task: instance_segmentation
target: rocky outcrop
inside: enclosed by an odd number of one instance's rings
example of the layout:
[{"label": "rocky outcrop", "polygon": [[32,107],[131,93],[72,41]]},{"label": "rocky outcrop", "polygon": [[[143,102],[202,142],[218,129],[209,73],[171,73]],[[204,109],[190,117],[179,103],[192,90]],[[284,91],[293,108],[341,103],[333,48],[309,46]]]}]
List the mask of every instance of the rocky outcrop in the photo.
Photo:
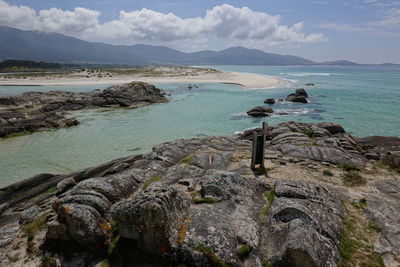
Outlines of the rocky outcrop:
[{"label": "rocky outcrop", "polygon": [[263,117],[270,116],[271,113],[273,113],[273,110],[270,108],[263,107],[261,106],[257,106],[248,111],[247,112],[248,115],[254,117]]},{"label": "rocky outcrop", "polygon": [[[150,259],[161,259],[171,266],[182,264],[192,266],[338,266],[340,258],[340,243],[343,236],[342,221],[354,216],[346,205],[346,215],[342,205],[352,199],[367,198],[361,202],[355,201],[352,209],[358,209],[361,216],[366,216],[382,229],[376,241],[375,251],[382,256],[387,266],[396,265],[399,255],[398,211],[399,193],[398,175],[390,172],[390,178],[368,178],[368,184],[360,189],[347,187],[342,181],[342,170],[331,165],[342,162],[360,164],[367,162],[362,146],[339,125],[330,123],[311,124],[307,123],[287,122],[267,127],[267,169],[265,173],[253,173],[250,169],[251,143],[236,136],[203,137],[176,140],[158,145],[149,153],[120,159],[67,175],[41,175],[0,190],[0,211],[4,212],[0,218],[0,248],[9,246],[9,251],[13,251],[13,240],[19,232],[32,222],[41,221],[42,234],[45,238],[40,249],[64,260],[65,264],[86,266],[98,264],[101,259],[106,259],[111,266],[144,266],[153,264]],[[147,257],[139,262],[128,256],[134,253]],[[78,264],[75,260],[83,255],[92,257]],[[71,254],[75,255],[73,263],[67,261]],[[329,178],[322,173],[331,170]],[[367,218],[360,218],[368,224]],[[281,167],[282,172],[276,172]]]},{"label": "rocky outcrop", "polygon": [[0,137],[8,136],[13,134],[34,132],[43,129],[50,129],[74,126],[80,124],[77,120],[66,116],[64,112],[84,109],[114,106],[135,108],[155,103],[167,102],[167,100],[164,96],[164,92],[153,85],[141,82],[133,82],[127,84],[112,86],[102,91],[96,90],[85,93],[78,93],[63,91],[52,91],[44,93],[40,92],[28,92],[18,96],[0,97]]},{"label": "rocky outcrop", "polygon": [[[367,161],[364,156],[364,152],[354,137],[347,133],[340,124],[328,123],[315,123],[286,122],[267,127],[266,139],[270,142],[266,144],[269,148],[281,151],[284,155],[299,158],[308,159],[335,164],[341,164],[346,163],[358,166],[364,166]],[[252,139],[252,131],[261,131],[261,128],[256,130],[248,131],[243,134],[242,138]]]}]

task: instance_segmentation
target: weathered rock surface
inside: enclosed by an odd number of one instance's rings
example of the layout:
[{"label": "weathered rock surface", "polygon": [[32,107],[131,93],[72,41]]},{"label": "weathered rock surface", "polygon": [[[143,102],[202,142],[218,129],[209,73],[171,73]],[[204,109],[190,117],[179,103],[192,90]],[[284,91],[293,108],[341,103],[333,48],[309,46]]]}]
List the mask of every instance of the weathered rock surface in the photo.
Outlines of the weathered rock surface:
[{"label": "weathered rock surface", "polygon": [[115,106],[135,108],[155,103],[167,102],[163,91],[157,88],[153,85],[141,82],[133,82],[127,84],[112,86],[102,91],[98,90],[84,93],[77,93],[64,91],[36,92],[27,92],[17,96],[0,97],[0,137],[2,137],[23,132],[33,132],[44,129],[67,127],[78,125],[80,123],[75,119],[66,117],[64,112],[89,108],[94,108]]},{"label": "weathered rock surface", "polygon": [[[341,238],[342,218],[346,216],[340,200],[367,198],[366,213],[382,230],[375,246],[375,251],[381,255],[389,267],[399,262],[399,216],[400,187],[398,178],[377,179],[367,184],[362,190],[371,189],[372,194],[365,194],[354,188],[349,189],[335,182],[341,170],[331,165],[343,162],[361,165],[368,161],[361,145],[339,125],[330,123],[315,124],[289,122],[267,127],[267,161],[276,168],[282,165],[283,171],[292,168],[303,173],[302,167],[319,166],[312,174],[317,177],[300,176],[300,180],[292,179],[291,175],[276,175],[273,170],[261,175],[249,171],[251,142],[242,140],[237,136],[203,137],[176,140],[158,145],[149,153],[119,159],[78,172],[66,175],[40,175],[0,190],[0,252],[3,247],[11,246],[22,226],[46,216],[43,228],[45,239],[42,249],[56,255],[64,265],[93,265],[106,257],[111,266],[136,265],[135,259],[122,260],[127,254],[138,253],[152,259],[163,259],[172,266],[183,264],[194,266],[262,266],[268,263],[278,266],[337,266],[339,261],[339,247]],[[323,177],[322,171],[329,167],[334,177]],[[153,262],[146,258],[137,266],[151,266]],[[81,255],[92,257],[78,263]],[[0,261],[0,265],[6,265],[10,260]]]},{"label": "weathered rock surface", "polygon": [[268,259],[278,266],[336,266],[339,261],[338,247],[340,242],[341,219],[344,215],[344,210],[338,197],[333,190],[314,183],[285,180],[276,181],[275,190],[276,197],[267,215],[267,227],[265,235],[265,240],[267,243]]},{"label": "weathered rock surface", "polygon": [[[281,151],[285,155],[297,158],[309,159],[324,162],[328,162],[334,164],[340,164],[345,163],[362,166],[368,161],[362,154],[363,150],[354,137],[347,133],[339,124],[329,123],[314,123],[286,122],[268,127],[266,137],[270,144],[270,148]],[[242,138],[252,138],[252,131],[261,131],[261,128],[243,133]]]},{"label": "weathered rock surface", "polygon": [[374,196],[367,196],[367,203],[366,212],[368,217],[378,225],[381,229],[377,243],[375,246],[375,251],[382,256],[388,266],[397,266],[400,262],[400,187],[400,181],[392,180],[375,181],[374,187],[387,197],[385,198]]},{"label": "weathered rock surface", "polygon": [[257,106],[248,111],[247,112],[248,115],[254,117],[265,117],[270,115],[270,113],[273,113],[273,110],[270,108],[263,107],[261,106]]}]

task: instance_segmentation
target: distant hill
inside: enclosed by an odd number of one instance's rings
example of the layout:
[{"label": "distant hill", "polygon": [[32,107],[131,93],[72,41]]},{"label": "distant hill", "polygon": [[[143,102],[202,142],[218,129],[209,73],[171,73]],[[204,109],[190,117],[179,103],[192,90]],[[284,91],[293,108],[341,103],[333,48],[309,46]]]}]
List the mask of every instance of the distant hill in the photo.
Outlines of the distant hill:
[{"label": "distant hill", "polygon": [[395,66],[400,66],[400,64],[387,63],[379,64],[361,64],[353,62],[346,60],[340,60],[336,61],[332,61],[319,63],[319,65],[328,65],[345,66],[384,66],[388,67]]},{"label": "distant hill", "polygon": [[[139,44],[130,46],[112,45],[103,43],[89,42],[57,33],[47,33],[35,31],[26,31],[4,26],[0,26],[0,61],[10,59],[40,61],[74,64],[113,64],[134,66],[147,65],[250,65],[280,66],[289,65],[344,65],[342,66],[363,65],[345,60],[334,61],[318,63],[296,56],[267,53],[259,50],[240,47],[233,47],[220,51],[215,51],[207,50],[191,53],[186,53],[163,46],[155,46]],[[396,64],[385,63],[377,66],[400,66]]]},{"label": "distant hill", "polygon": [[48,33],[33,31],[24,31],[10,27],[0,26],[0,60],[14,59],[40,61],[64,63],[84,63],[107,64],[143,65],[156,64],[200,64],[233,65],[309,65],[315,62],[294,56],[266,53],[262,51],[253,49],[248,49],[241,47],[233,47],[218,52],[209,50],[192,53],[185,53],[177,50],[162,46],[139,45],[125,46],[119,46],[100,43],[89,42],[57,33]]}]

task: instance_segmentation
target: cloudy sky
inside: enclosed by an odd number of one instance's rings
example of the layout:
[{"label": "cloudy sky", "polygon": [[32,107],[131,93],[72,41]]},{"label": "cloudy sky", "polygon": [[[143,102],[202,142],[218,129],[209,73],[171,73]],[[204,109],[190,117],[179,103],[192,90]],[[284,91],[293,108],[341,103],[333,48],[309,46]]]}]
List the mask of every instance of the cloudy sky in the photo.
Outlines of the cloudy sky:
[{"label": "cloudy sky", "polygon": [[0,0],[0,24],[27,30],[35,30],[60,33],[91,41],[99,41],[114,44],[135,44],[140,43],[158,45],[164,45],[185,51],[195,51],[205,49],[219,50],[233,46],[240,46],[259,49],[268,52],[297,55],[316,61],[346,59],[362,63],[376,63],[389,62],[400,63],[400,1],[384,0],[236,0],[229,1],[211,0],[175,0],[171,1],[159,0],[87,0],[83,1],[73,0],[64,1],[56,0]]}]

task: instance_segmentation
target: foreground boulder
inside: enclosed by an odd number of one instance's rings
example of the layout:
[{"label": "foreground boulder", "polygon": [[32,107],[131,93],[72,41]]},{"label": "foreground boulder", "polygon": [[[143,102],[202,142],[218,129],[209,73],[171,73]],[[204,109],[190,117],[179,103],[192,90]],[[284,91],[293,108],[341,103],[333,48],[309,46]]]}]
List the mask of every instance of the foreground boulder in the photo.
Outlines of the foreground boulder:
[{"label": "foreground boulder", "polygon": [[267,216],[267,227],[265,235],[267,245],[268,257],[272,263],[278,266],[337,266],[339,259],[338,249],[340,241],[340,234],[342,226],[341,218],[345,213],[338,197],[333,190],[314,183],[285,180],[276,181],[275,190],[275,198]]},{"label": "foreground boulder", "polygon": [[114,106],[134,108],[149,105],[155,103],[167,102],[163,91],[157,88],[153,85],[141,82],[133,82],[127,84],[112,86],[102,91],[98,90],[82,93],[77,93],[64,91],[36,92],[27,92],[17,96],[0,97],[0,137],[23,133],[29,133],[44,129],[51,129],[74,126],[79,124],[78,120],[71,118],[67,118],[63,112],[67,111]]},{"label": "foreground boulder", "polygon": [[257,106],[248,111],[247,112],[248,115],[254,117],[262,117],[271,116],[269,115],[274,112],[273,111],[271,108],[266,108],[261,106]]}]

